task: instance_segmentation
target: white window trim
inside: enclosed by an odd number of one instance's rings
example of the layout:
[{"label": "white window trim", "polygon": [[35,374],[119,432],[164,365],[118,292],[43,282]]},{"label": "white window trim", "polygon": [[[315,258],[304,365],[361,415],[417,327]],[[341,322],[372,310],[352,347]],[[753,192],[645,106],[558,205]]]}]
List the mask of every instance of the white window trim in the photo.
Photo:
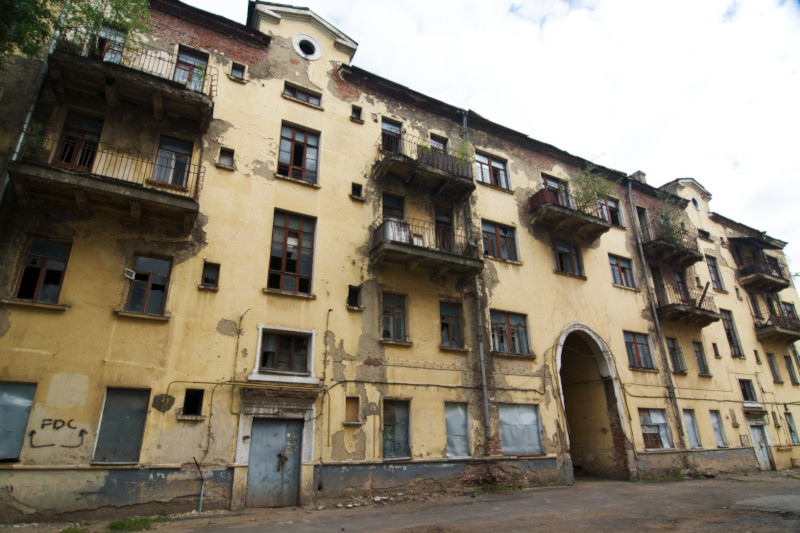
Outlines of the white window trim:
[{"label": "white window trim", "polygon": [[[258,338],[256,356],[253,371],[248,377],[248,381],[263,381],[289,383],[304,384],[317,384],[318,380],[314,371],[314,359],[315,341],[317,329],[307,330],[269,326],[258,322]],[[310,338],[308,350],[308,375],[299,375],[289,372],[277,371],[265,373],[259,372],[263,336],[265,332],[294,335],[295,336],[306,336]]]}]

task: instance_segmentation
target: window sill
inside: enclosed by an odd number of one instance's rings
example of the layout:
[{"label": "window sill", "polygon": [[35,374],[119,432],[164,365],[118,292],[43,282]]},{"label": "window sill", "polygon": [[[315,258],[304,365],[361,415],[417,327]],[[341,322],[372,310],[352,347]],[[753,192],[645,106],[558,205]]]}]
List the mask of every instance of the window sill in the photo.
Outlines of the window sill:
[{"label": "window sill", "polygon": [[216,162],[215,165],[218,168],[231,171],[235,171],[236,170],[235,166],[231,166]]},{"label": "window sill", "polygon": [[709,378],[713,377],[713,375],[709,373],[699,373],[698,376],[700,377]]},{"label": "window sill", "polygon": [[191,422],[201,422],[208,418],[204,415],[193,415],[177,414],[176,418],[180,421]]},{"label": "window sill", "polygon": [[215,286],[205,285],[200,284],[197,286],[198,290],[210,291],[214,292],[218,292],[219,288],[219,286]]},{"label": "window sill", "polygon": [[773,380],[773,383],[778,384],[784,385],[783,384],[785,383],[781,380]]},{"label": "window sill", "polygon": [[317,110],[324,111],[324,108],[321,106],[313,104],[285,94],[282,94],[282,98],[298,103]]},{"label": "window sill", "polygon": [[678,371],[672,371],[673,375],[684,375],[684,376],[688,374],[687,370],[680,370]]},{"label": "window sill", "polygon": [[493,350],[489,352],[491,355],[496,356],[511,357],[535,360],[536,358],[535,354],[531,353],[525,354],[512,352],[508,352],[496,351]]},{"label": "window sill", "polygon": [[439,345],[439,350],[444,351],[450,352],[465,353],[469,353],[469,348],[454,347],[442,345]]},{"label": "window sill", "polygon": [[116,310],[115,313],[120,317],[141,319],[157,321],[166,322],[171,319],[171,313],[166,312],[162,315],[156,315],[120,310]]},{"label": "window sill", "polygon": [[356,117],[351,116],[349,117],[351,121],[360,124],[364,124],[365,122],[364,120]]},{"label": "window sill", "polygon": [[286,291],[277,289],[267,288],[263,288],[262,291],[265,294],[275,294],[275,295],[291,297],[305,299],[309,299],[313,300],[316,299],[316,295],[312,294],[308,294],[296,292]]},{"label": "window sill", "polygon": [[96,461],[92,460],[89,464],[92,466],[105,467],[119,466],[128,467],[138,467],[140,463],[138,462],[126,462],[128,461],[120,462],[110,461],[104,462],[106,461]]},{"label": "window sill", "polygon": [[513,265],[522,266],[523,263],[519,261],[515,260],[505,259],[499,257],[491,256],[487,254],[484,254],[484,258],[503,263],[511,264]]},{"label": "window sill", "polygon": [[414,459],[411,457],[399,457],[397,458],[383,458],[384,463],[385,462],[404,462],[411,461]]},{"label": "window sill", "polygon": [[660,371],[656,368],[649,368],[639,367],[629,366],[629,369],[634,371],[643,372],[653,373],[657,373]]},{"label": "window sill", "polygon": [[0,298],[0,303],[17,306],[35,308],[53,311],[64,311],[72,306],[68,304],[57,304],[41,302],[30,300],[7,298]]},{"label": "window sill", "polygon": [[476,179],[476,183],[480,184],[489,188],[499,191],[510,194],[513,194],[514,191],[510,189],[506,189],[502,187],[492,184],[481,181]]},{"label": "window sill", "polygon": [[347,427],[359,427],[363,425],[364,424],[360,421],[345,421],[344,420],[343,425]]},{"label": "window sill", "polygon": [[557,270],[553,270],[553,273],[558,275],[581,280],[586,281],[587,279],[586,275],[572,274],[568,273]]},{"label": "window sill", "polygon": [[286,181],[301,185],[315,189],[319,189],[322,187],[315,183],[311,183],[301,180],[297,179],[275,172],[274,175],[277,178]]},{"label": "window sill", "polygon": [[612,286],[621,289],[638,293],[641,292],[639,288],[634,287],[630,287],[613,283],[612,282]]},{"label": "window sill", "polygon": [[288,383],[310,385],[319,385],[319,380],[314,376],[307,373],[302,374],[280,373],[265,373],[254,373],[247,376],[247,382],[261,382]]},{"label": "window sill", "polygon": [[352,194],[349,195],[350,199],[357,202],[364,203],[365,201],[365,199],[364,198],[360,196],[356,196]]},{"label": "window sill", "polygon": [[414,342],[408,341],[402,341],[390,339],[379,339],[381,344],[397,346],[402,347],[412,347]]},{"label": "window sill", "polygon": [[723,289],[719,289],[713,288],[714,291],[721,294],[729,294],[729,291]]},{"label": "window sill", "polygon": [[237,77],[227,73],[227,77],[231,80],[241,84],[247,84],[249,80],[242,78]]},{"label": "window sill", "polygon": [[627,227],[622,225],[611,224],[613,225],[610,227],[617,229],[625,231],[627,230]]},{"label": "window sill", "polygon": [[364,308],[360,306],[356,307],[357,306],[351,306],[347,305],[346,307],[348,311],[359,312],[363,312],[364,310]]}]

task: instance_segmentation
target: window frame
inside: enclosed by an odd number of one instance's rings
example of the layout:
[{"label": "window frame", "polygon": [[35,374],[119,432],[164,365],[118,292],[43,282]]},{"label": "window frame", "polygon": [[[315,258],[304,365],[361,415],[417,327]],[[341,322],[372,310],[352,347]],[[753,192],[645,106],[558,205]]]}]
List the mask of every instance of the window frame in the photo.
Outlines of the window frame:
[{"label": "window frame", "polygon": [[793,445],[800,445],[800,435],[798,435],[797,427],[794,420],[792,413],[785,409],[784,416],[789,432],[791,441]]},{"label": "window frame", "polygon": [[672,372],[678,374],[684,374],[688,371],[686,364],[682,348],[678,343],[677,339],[670,337],[666,337],[665,340],[672,368]]},{"label": "window frame", "polygon": [[[495,309],[490,309],[490,323],[492,350],[495,353],[506,354],[512,354],[524,356],[534,356],[531,346],[526,314],[514,313]],[[512,323],[512,318],[517,319],[520,323]],[[504,347],[510,348],[505,350],[500,349]],[[502,322],[497,320],[502,317]],[[515,338],[519,341],[515,344]],[[503,342],[499,342],[502,338]],[[520,343],[524,342],[524,346]]]},{"label": "window frame", "polygon": [[635,283],[635,279],[633,275],[632,261],[630,259],[611,254],[608,254],[612,277],[613,284],[618,286],[636,289]]},{"label": "window frame", "polygon": [[[267,289],[296,294],[313,295],[313,285],[316,233],[318,225],[318,219],[302,214],[276,209],[274,212],[269,257]],[[294,248],[295,258],[290,258],[292,234],[296,234]],[[292,227],[292,217],[297,217],[298,221],[297,228]],[[302,271],[305,263],[308,263],[308,273],[303,275]],[[286,288],[290,277],[294,282],[293,288]],[[280,244],[281,256],[274,254]],[[307,291],[301,290],[303,282],[307,283]],[[310,244],[305,246],[305,237],[310,237]],[[280,256],[280,268],[276,268],[276,261]],[[308,259],[303,259],[304,249],[308,254]],[[290,261],[294,262],[294,271],[290,270],[291,266]],[[313,226],[310,230],[305,229],[307,225]],[[275,239],[282,232],[281,240]]]},{"label": "window frame", "polygon": [[725,448],[729,447],[724,428],[722,416],[720,410],[710,410],[709,415],[712,423],[712,427],[715,437],[716,444],[718,448]]},{"label": "window frame", "polygon": [[156,160],[153,166],[153,173],[150,181],[155,184],[184,190],[188,190],[188,185],[190,181],[190,177],[193,172],[192,163],[194,152],[194,142],[166,135],[162,135],[159,140],[159,145]]},{"label": "window frame", "polygon": [[284,89],[282,95],[316,107],[321,107],[321,94],[293,84],[285,81]]},{"label": "window frame", "polygon": [[[638,408],[641,430],[645,450],[649,451],[654,450],[665,450],[674,449],[674,445],[672,441],[671,431],[665,409]],[[656,447],[648,446],[648,437],[645,435],[653,435],[658,433],[660,446]],[[656,414],[664,421],[658,422],[653,422],[653,415]],[[645,427],[655,428],[657,431],[645,431]]]},{"label": "window frame", "polygon": [[[309,354],[310,337],[308,335],[290,334],[265,329],[260,332],[261,336],[259,346],[257,371],[261,374],[281,373],[306,376],[310,374],[309,363],[310,359]],[[283,343],[286,339],[290,343],[288,356],[289,356],[288,366],[282,367],[280,362],[281,354],[284,350]],[[295,368],[295,356],[300,357],[302,347],[304,351],[304,355],[300,362],[303,369]],[[266,364],[268,357],[266,348],[271,345],[272,349],[272,367]],[[302,346],[296,346],[298,342],[302,342]],[[273,339],[271,343],[266,341]]]},{"label": "window frame", "polygon": [[[246,73],[246,65],[236,62],[232,62],[230,75],[237,80],[244,81]],[[236,75],[238,71],[239,75]]]},{"label": "window frame", "polygon": [[[125,306],[125,312],[155,316],[165,316],[173,263],[172,257],[166,257],[154,254],[146,254],[138,253],[134,255],[132,269],[134,276],[129,282],[128,293]],[[158,312],[149,311],[150,301],[154,286],[153,279],[154,276],[164,276],[162,301]],[[137,269],[137,264],[140,259],[160,261],[168,263],[167,272],[152,272],[148,270]],[[132,308],[131,301],[135,291],[135,282],[145,281],[146,285],[140,310]],[[136,279],[138,275],[147,275],[146,280]]]},{"label": "window frame", "polygon": [[[649,335],[630,331],[623,331],[625,344],[630,368],[635,369],[656,370],[655,361],[652,355],[652,348],[651,350]],[[640,350],[643,346],[647,350]]]},{"label": "window frame", "polygon": [[717,291],[726,292],[718,262],[716,257],[709,255],[705,255],[706,262],[712,284],[712,288]]},{"label": "window frame", "polygon": [[[395,461],[408,460],[412,458],[411,410],[410,400],[390,399],[384,399],[382,403],[381,418],[382,425],[381,430],[381,447],[382,457],[384,461]],[[390,455],[387,449],[387,427],[397,428],[399,426],[403,428],[396,415],[398,405],[405,405],[407,416],[405,419],[405,435],[401,432],[398,436],[397,429],[393,430],[394,454]],[[392,425],[388,423],[387,406],[392,405],[395,414]]]},{"label": "window frame", "polygon": [[[465,459],[472,458],[469,411],[469,404],[466,402],[444,402],[445,425],[446,435],[446,455],[448,459]],[[467,452],[465,453],[458,453],[459,447]]]},{"label": "window frame", "polygon": [[[0,384],[0,399],[8,400],[6,404],[1,404],[4,420],[3,427],[4,431],[0,432],[0,436],[5,442],[0,443],[0,463],[19,462],[22,448],[24,445],[28,426],[30,422],[30,414],[34,403],[38,385],[34,383],[8,381],[2,380]],[[17,419],[12,418],[13,413],[19,415]]]},{"label": "window frame", "polygon": [[[603,218],[613,226],[623,228],[625,227],[623,213],[623,211],[620,207],[620,200],[610,197],[608,198],[600,199],[598,202]],[[612,203],[614,204],[612,208]]]},{"label": "window frame", "polygon": [[[564,239],[552,238],[552,255],[554,268],[554,272],[558,273],[582,278],[586,277],[583,266],[580,248],[578,245]],[[574,272],[569,272],[570,268]]]},{"label": "window frame", "polygon": [[[179,83],[183,83],[188,90],[203,93],[208,71],[209,54],[183,45],[179,45],[175,68],[172,79]],[[179,73],[186,72],[185,79]]]},{"label": "window frame", "polygon": [[702,449],[703,447],[699,431],[696,415],[694,409],[683,409],[683,416],[687,437],[689,441],[691,449]]},{"label": "window frame", "polygon": [[698,365],[699,375],[704,376],[711,376],[710,370],[708,364],[703,345],[700,341],[692,341],[693,350],[695,354]]},{"label": "window frame", "polygon": [[[280,327],[267,324],[259,323],[256,350],[256,356],[251,374],[247,376],[248,381],[264,381],[303,384],[318,384],[314,366],[317,329],[303,329]],[[262,344],[265,334],[274,334],[288,336],[308,336],[307,351],[307,372],[287,371],[281,370],[260,372],[263,349]]]},{"label": "window frame", "polygon": [[[410,338],[408,328],[408,297],[404,294],[388,292],[383,292],[381,296],[381,341],[408,343]],[[385,321],[387,316],[391,317],[391,330],[385,329]],[[402,325],[403,331],[401,332],[396,331],[398,323]],[[387,297],[393,301],[387,302]],[[392,300],[395,298],[399,299],[396,301]],[[391,311],[388,315],[386,311]],[[399,300],[402,304],[398,305]],[[389,336],[386,335],[388,330]],[[396,322],[399,318],[400,322]]]},{"label": "window frame", "polygon": [[[321,133],[283,122],[281,126],[276,172],[279,176],[317,186],[319,179],[320,157]],[[298,147],[302,147],[302,165],[294,164],[295,154]],[[307,168],[310,161],[314,161],[314,168]],[[308,151],[315,151],[315,156],[311,157]],[[303,136],[302,141],[297,139],[298,134]],[[283,154],[287,154],[286,161],[282,160]],[[313,138],[316,144],[309,142]]]},{"label": "window frame", "polygon": [[[106,387],[103,404],[98,424],[91,464],[139,464],[141,456],[141,450],[146,429],[152,389],[146,388]],[[115,434],[118,426],[124,422],[126,427],[130,427],[130,415],[127,411],[123,421],[115,418],[109,409],[109,399],[112,395],[110,391],[115,391],[114,396],[119,392],[120,396],[110,402],[115,407],[121,403],[130,400],[122,398],[122,394],[138,395],[137,401],[143,399],[146,392],[147,398],[139,406],[143,415],[141,421],[141,427],[136,436],[138,440],[137,446],[130,446],[130,450],[121,451],[115,447],[107,448],[117,454],[127,452],[132,454],[136,450],[135,458],[131,456],[122,457],[118,455],[110,459],[98,457],[98,453],[106,450],[109,437],[105,437],[110,433]],[[131,439],[126,439],[127,444],[132,444]]]},{"label": "window frame", "polygon": [[[444,301],[440,301],[440,338],[441,342],[440,346],[449,349],[464,349],[462,327],[461,329],[462,319],[461,315],[462,311],[460,302]],[[446,314],[444,307],[452,307],[455,313]]]},{"label": "window frame", "polygon": [[798,375],[796,370],[791,356],[789,355],[784,355],[784,360],[789,376],[790,381],[792,385],[800,385],[800,380],[798,380]]},{"label": "window frame", "polygon": [[719,309],[719,312],[721,316],[723,327],[731,349],[731,357],[744,358],[744,354],[735,324],[731,310]]},{"label": "window frame", "polygon": [[476,181],[501,189],[510,191],[511,189],[509,177],[507,160],[492,155],[484,152],[475,151],[476,175]]},{"label": "window frame", "polygon": [[[522,404],[498,403],[498,416],[500,427],[501,450],[503,455],[522,456],[536,456],[544,454],[541,434],[542,430],[541,411],[538,404]],[[533,415],[534,424],[510,424],[508,419],[513,416],[515,421],[519,421],[529,408],[531,412],[527,416]],[[527,433],[529,438],[524,438],[523,433]],[[520,444],[515,445],[516,441],[524,441]],[[505,440],[502,435],[506,435]]]},{"label": "window frame", "polygon": [[[59,301],[61,291],[63,287],[72,246],[70,242],[34,237],[30,237],[27,242],[26,251],[18,271],[16,282],[14,286],[14,299],[57,305]],[[43,264],[38,267],[39,271],[33,293],[32,298],[25,298],[20,296],[27,270],[34,267],[28,264],[32,258],[43,260]],[[53,299],[42,298],[42,289],[47,276],[51,269],[48,268],[51,263],[63,263],[63,270],[51,270],[55,272],[61,272]],[[47,245],[67,246],[65,255],[63,259],[54,255],[33,254],[34,243],[41,243]],[[55,285],[51,282],[46,285]]]},{"label": "window frame", "polygon": [[774,353],[766,353],[768,363],[774,383],[782,384],[783,382],[782,375],[780,374],[780,370],[777,364],[777,361]]},{"label": "window frame", "polygon": [[742,395],[743,401],[745,405],[760,405],[760,401],[758,399],[757,392],[753,383],[753,380],[748,378],[737,378],[739,383],[740,389]]},{"label": "window frame", "polygon": [[[204,261],[201,277],[201,281],[199,285],[200,288],[215,290],[219,290],[219,285],[221,270],[221,265],[218,263]],[[206,273],[215,273],[215,278],[213,282],[207,281],[209,277]]]},{"label": "window frame", "polygon": [[[517,248],[516,230],[513,226],[509,226],[482,219],[481,224],[483,250],[484,256],[492,257],[498,259],[509,261],[519,262],[519,256]],[[503,257],[503,245],[505,245],[506,257]],[[506,235],[502,235],[502,231],[506,231]]]}]

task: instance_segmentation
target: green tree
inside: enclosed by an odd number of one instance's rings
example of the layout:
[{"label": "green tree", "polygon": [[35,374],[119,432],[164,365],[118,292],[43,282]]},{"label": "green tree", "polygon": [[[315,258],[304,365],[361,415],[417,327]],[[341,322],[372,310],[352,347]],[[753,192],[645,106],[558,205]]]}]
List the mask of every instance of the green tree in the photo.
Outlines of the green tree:
[{"label": "green tree", "polygon": [[63,32],[74,32],[80,35],[94,35],[103,25],[111,27],[123,32],[148,32],[150,25],[150,20],[147,0],[0,0],[0,59],[17,50],[30,57],[38,55],[57,29]]},{"label": "green tree", "polygon": [[602,172],[596,167],[589,163],[585,168],[575,174],[570,180],[572,187],[571,194],[575,209],[583,213],[593,213],[597,211],[599,206],[599,202],[608,198],[614,189],[615,182],[604,176]]}]

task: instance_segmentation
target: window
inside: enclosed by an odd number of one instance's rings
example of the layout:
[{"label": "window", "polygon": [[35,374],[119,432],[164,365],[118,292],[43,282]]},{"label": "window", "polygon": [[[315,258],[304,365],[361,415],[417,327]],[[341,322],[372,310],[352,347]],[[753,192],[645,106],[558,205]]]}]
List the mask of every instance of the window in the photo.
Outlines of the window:
[{"label": "window", "polygon": [[443,152],[447,150],[448,143],[448,139],[444,137],[434,134],[430,134],[430,146],[432,150],[437,150]]},{"label": "window", "polygon": [[553,240],[553,258],[555,271],[577,276],[584,276],[583,268],[579,248],[575,245],[569,242],[558,240]]},{"label": "window", "polygon": [[242,80],[244,79],[245,71],[245,65],[233,62],[231,69],[231,76],[237,79]]},{"label": "window", "polygon": [[763,318],[762,313],[760,306],[758,302],[758,298],[757,294],[750,294],[749,297],[750,302],[754,318]]},{"label": "window", "polygon": [[354,286],[350,285],[348,287],[347,306],[353,308],[360,308],[361,304],[360,292],[361,286]]},{"label": "window", "polygon": [[624,222],[622,211],[620,208],[619,200],[608,198],[599,201],[600,212],[606,220],[615,226],[624,227]]},{"label": "window", "polygon": [[181,414],[186,415],[198,416],[202,414],[204,391],[203,389],[186,389],[185,393],[183,406]]},{"label": "window", "polygon": [[784,316],[790,319],[794,320],[798,320],[797,312],[793,303],[789,302],[780,302],[783,308]]},{"label": "window", "polygon": [[694,410],[688,409],[683,410],[683,415],[687,434],[691,448],[696,449],[702,447]]},{"label": "window", "polygon": [[351,183],[351,196],[354,198],[362,199],[363,197],[363,189],[361,184],[355,183]]},{"label": "window", "polygon": [[103,125],[103,119],[70,113],[64,125],[59,145],[55,155],[54,165],[85,171],[91,171],[98,148],[99,140]]},{"label": "window", "polygon": [[758,399],[756,393],[752,380],[748,379],[738,379],[744,402],[749,403],[758,403]]},{"label": "window", "polygon": [[687,369],[683,355],[682,348],[678,344],[676,338],[666,338],[666,343],[672,367],[673,373],[684,373]]},{"label": "window", "polygon": [[695,353],[698,365],[699,373],[701,375],[706,376],[710,375],[708,366],[702,343],[698,342],[692,342],[693,348]]},{"label": "window", "polygon": [[301,129],[283,125],[281,129],[281,135],[278,168],[278,174],[312,184],[317,182],[318,153],[319,135]]},{"label": "window", "polygon": [[26,431],[36,389],[36,384],[9,382],[0,382],[0,412],[2,412],[2,420],[0,424],[0,461],[15,461],[19,459],[21,449],[25,439]]},{"label": "window", "polygon": [[514,228],[486,221],[482,221],[483,246],[485,255],[506,260],[517,261],[518,259],[516,247],[515,230]]},{"label": "window", "polygon": [[634,288],[634,284],[630,259],[620,257],[612,255],[609,255],[609,259],[611,270],[613,283],[617,285]]},{"label": "window", "polygon": [[383,150],[390,152],[401,153],[402,151],[401,140],[402,124],[398,122],[382,117],[381,125],[382,129],[381,146]]},{"label": "window", "polygon": [[403,459],[411,457],[410,446],[409,420],[410,416],[409,401],[384,400],[383,405],[383,457],[387,459]]},{"label": "window", "polygon": [[706,261],[711,279],[713,289],[720,291],[724,291],[724,287],[718,266],[717,259],[714,257],[706,255]]},{"label": "window", "polygon": [[386,340],[400,341],[403,342],[408,341],[408,337],[406,329],[406,299],[403,295],[384,293],[383,295],[382,338]]},{"label": "window", "polygon": [[311,290],[314,236],[316,221],[312,218],[276,210],[274,223],[270,256],[268,283],[268,288],[306,294],[310,294]]},{"label": "window", "polygon": [[363,121],[362,117],[363,113],[362,108],[359,106],[353,105],[351,109],[351,113],[350,118],[357,121]]},{"label": "window", "polygon": [[97,52],[104,62],[119,64],[122,60],[126,37],[126,33],[111,27],[103,25],[98,35],[97,42]]},{"label": "window", "polygon": [[548,175],[542,174],[543,185],[550,193],[550,197],[548,201],[567,208],[573,209],[574,207],[567,182]]},{"label": "window", "polygon": [[153,181],[180,187],[186,187],[190,166],[193,147],[193,143],[168,137],[162,137],[160,143],[153,175]]},{"label": "window", "polygon": [[261,356],[259,372],[287,371],[309,373],[308,363],[309,355],[309,337],[305,335],[293,335],[276,333],[265,329],[262,333],[261,346]]},{"label": "window", "polygon": [[727,447],[728,445],[725,434],[721,415],[720,411],[716,410],[710,410],[710,416],[717,446],[718,447]]},{"label": "window", "polygon": [[785,363],[790,380],[793,385],[797,385],[800,384],[800,381],[798,381],[798,376],[796,371],[791,357],[785,354],[784,359]]},{"label": "window", "polygon": [[667,449],[672,447],[671,435],[667,421],[666,415],[666,411],[662,409],[639,409],[640,421],[643,433],[644,445],[646,449]]},{"label": "window", "polygon": [[494,352],[508,353],[512,353],[524,355],[531,355],[529,345],[527,328],[525,315],[515,314],[491,310],[490,314],[492,341],[492,348]]},{"label": "window", "polygon": [[203,91],[208,61],[208,55],[181,47],[179,53],[173,78],[173,80],[185,84],[186,88],[198,92]]},{"label": "window", "polygon": [[114,463],[134,463],[138,462],[149,402],[150,390],[134,389],[108,388],[106,394],[93,457],[93,462]]},{"label": "window", "polygon": [[220,265],[215,263],[204,262],[200,287],[204,288],[217,289],[219,280],[220,269]]},{"label": "window", "polygon": [[731,350],[731,355],[734,357],[744,358],[744,353],[739,342],[738,336],[733,319],[732,314],[729,310],[720,309],[723,325]]},{"label": "window", "polygon": [[493,156],[475,152],[475,157],[477,168],[477,180],[481,182],[505,189],[510,189],[507,177],[506,162]]},{"label": "window", "polygon": [[779,370],[775,356],[771,353],[767,353],[766,355],[773,379],[775,383],[783,383],[782,377]]},{"label": "window", "polygon": [[698,230],[698,236],[703,239],[707,240],[711,240],[711,236],[709,232],[705,230],[699,229]]},{"label": "window", "polygon": [[345,401],[345,422],[353,424],[360,424],[359,409],[359,397],[347,397]]},{"label": "window", "polygon": [[57,304],[71,247],[70,244],[33,238],[30,243],[23,268],[17,286],[15,298]]},{"label": "window", "polygon": [[721,357],[718,346],[716,343],[712,343],[712,348],[716,359],[721,359]]},{"label": "window", "polygon": [[171,264],[170,260],[160,258],[141,256],[135,256],[134,271],[130,286],[130,290],[126,311],[157,315],[162,315],[164,311]]},{"label": "window", "polygon": [[793,416],[790,412],[787,411],[783,414],[786,421],[790,435],[791,440],[794,445],[800,444],[800,436],[798,436],[797,428],[794,421]]},{"label": "window", "polygon": [[652,359],[647,335],[639,333],[629,332],[624,332],[624,336],[630,367],[637,368],[654,369],[655,367]]},{"label": "window", "polygon": [[446,446],[446,453],[449,458],[462,458],[471,456],[470,449],[468,409],[468,403],[461,403],[445,402],[445,411],[446,433],[447,437]]},{"label": "window", "polygon": [[452,348],[462,348],[460,325],[460,309],[458,304],[442,302],[440,302],[441,332],[441,345]]},{"label": "window", "polygon": [[298,34],[293,37],[292,42],[295,51],[301,56],[308,60],[317,60],[321,55],[321,47],[313,37],[305,34]]},{"label": "window", "polygon": [[222,148],[221,147],[220,151],[218,163],[221,166],[232,168],[234,167],[234,149]]},{"label": "window", "polygon": [[315,106],[321,106],[321,95],[297,87],[286,83],[283,94],[286,96],[297,99]]},{"label": "window", "polygon": [[541,442],[539,409],[538,405],[527,405],[499,404],[500,429],[502,453],[506,455],[530,455],[543,453]]},{"label": "window", "polygon": [[754,350],[754,354],[755,358],[757,364],[762,364],[762,363],[758,350]]},{"label": "window", "polygon": [[800,369],[800,355],[797,351],[795,347],[793,342],[788,344],[788,345],[796,363],[799,369]]}]

